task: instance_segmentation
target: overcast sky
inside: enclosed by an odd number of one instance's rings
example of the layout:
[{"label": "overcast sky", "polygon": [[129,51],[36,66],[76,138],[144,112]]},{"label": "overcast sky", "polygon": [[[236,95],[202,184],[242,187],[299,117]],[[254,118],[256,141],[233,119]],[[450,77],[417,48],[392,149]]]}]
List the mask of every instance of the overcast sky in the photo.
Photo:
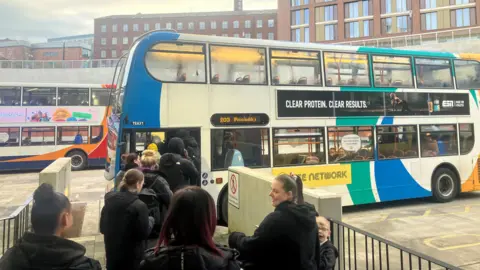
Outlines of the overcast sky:
[{"label": "overcast sky", "polygon": [[[31,42],[44,42],[48,38],[72,35],[93,33],[93,18],[111,15],[144,13],[159,13],[205,11],[218,11],[233,10],[233,0],[80,0],[44,0],[40,1],[22,0],[0,0],[0,39],[5,38],[27,40]],[[277,0],[244,0],[244,9],[275,9],[277,5]]]}]

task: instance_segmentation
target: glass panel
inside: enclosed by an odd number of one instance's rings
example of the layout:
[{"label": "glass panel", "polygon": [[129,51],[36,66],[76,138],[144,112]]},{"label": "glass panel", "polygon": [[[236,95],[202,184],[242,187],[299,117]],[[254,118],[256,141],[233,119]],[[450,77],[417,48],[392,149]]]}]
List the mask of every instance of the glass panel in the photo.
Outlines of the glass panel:
[{"label": "glass panel", "polygon": [[20,135],[20,128],[16,127],[12,128],[6,127],[0,127],[0,147],[6,147],[19,146],[20,140],[19,141]]},{"label": "glass panel", "polygon": [[413,87],[413,81],[412,76],[411,59],[408,57],[379,56],[378,56],[373,56],[373,67],[375,76],[374,78],[376,87]]},{"label": "glass panel", "polygon": [[474,125],[472,124],[459,124],[460,136],[460,152],[462,155],[469,154],[472,150],[475,142],[474,129]]},{"label": "glass panel", "polygon": [[329,127],[328,132],[329,163],[337,163],[351,161],[373,160],[373,127]]},{"label": "glass panel", "polygon": [[100,142],[103,136],[103,126],[91,126],[90,138],[90,142],[91,144],[95,144]]},{"label": "glass panel", "polygon": [[272,74],[272,84],[277,85],[321,85],[320,53],[316,52],[279,50],[271,50],[272,58],[271,62]]},{"label": "glass panel", "polygon": [[84,144],[88,143],[88,127],[80,127],[74,126],[76,127],[57,127],[57,144]]},{"label": "glass panel", "polygon": [[110,93],[111,89],[92,89],[91,105],[94,106],[107,106],[109,105],[109,101]]},{"label": "glass panel", "polygon": [[0,86],[0,106],[20,106],[21,100],[21,88],[19,87],[6,87]]},{"label": "glass panel", "polygon": [[89,104],[89,89],[73,88],[59,88],[58,91],[58,105],[73,106],[88,106]]},{"label": "glass panel", "polygon": [[326,76],[326,86],[370,86],[369,77],[368,62],[367,55],[359,54],[325,52],[324,55],[324,60]]},{"label": "glass panel", "polygon": [[262,167],[270,167],[269,138],[269,129],[216,129],[211,131],[212,151],[212,170],[226,170],[230,166]]},{"label": "glass panel", "polygon": [[50,88],[30,87],[24,87],[23,90],[23,104],[29,106],[55,106],[56,104],[55,100],[56,98],[56,88]]},{"label": "glass panel", "polygon": [[323,129],[319,128],[304,128],[300,129],[274,129],[274,141],[273,145],[274,157],[273,165],[276,166],[323,164],[326,162],[324,150],[325,149],[324,140]]},{"label": "glass panel", "polygon": [[206,83],[205,58],[204,45],[192,44],[168,43],[161,43],[156,45],[147,53],[146,60],[146,66],[151,75],[158,80],[170,82],[183,82]]},{"label": "glass panel", "polygon": [[211,60],[211,83],[226,83],[249,84],[266,84],[266,75],[265,48],[248,48],[238,47],[216,46],[210,46]]},{"label": "glass panel", "polygon": [[420,127],[420,135],[421,143],[422,157],[445,156],[454,155],[458,155],[457,135],[456,130],[456,125],[425,125]]},{"label": "glass panel", "polygon": [[22,128],[22,146],[30,146],[51,145],[55,145],[55,128],[53,127],[30,127],[26,128]]},{"label": "glass panel", "polygon": [[453,88],[452,78],[451,73],[450,60],[442,59],[426,59],[416,58],[415,61],[416,66],[417,84],[418,88]]},{"label": "glass panel", "polygon": [[460,60],[454,60],[455,71],[457,87],[459,89],[480,89],[480,63],[476,61]]},{"label": "glass panel", "polygon": [[416,126],[382,126],[377,128],[378,159],[386,159],[409,158],[413,158],[418,157],[418,147]]}]

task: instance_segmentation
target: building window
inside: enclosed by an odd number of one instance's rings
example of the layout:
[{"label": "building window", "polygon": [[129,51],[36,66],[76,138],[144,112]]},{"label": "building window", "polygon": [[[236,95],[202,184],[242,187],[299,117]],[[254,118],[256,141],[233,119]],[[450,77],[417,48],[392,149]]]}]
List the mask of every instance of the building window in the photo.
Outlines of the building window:
[{"label": "building window", "polygon": [[305,9],[304,12],[304,24],[308,24],[307,25],[309,24],[309,19],[310,21],[309,16],[309,9]]},{"label": "building window", "polygon": [[233,23],[233,27],[236,29],[240,28],[239,27],[239,21],[234,21]]},{"label": "building window", "polygon": [[129,30],[128,24],[124,24],[123,27],[123,32],[128,32]]},{"label": "building window", "polygon": [[370,1],[362,1],[362,3],[363,11],[362,16],[368,16],[370,15],[370,11],[369,9],[370,5]]},{"label": "building window", "polygon": [[101,52],[101,58],[106,58],[106,52],[107,51],[103,50]]},{"label": "building window", "polygon": [[305,43],[309,43],[310,42],[309,33],[310,35],[309,27],[305,27],[304,30],[304,41]]},{"label": "building window", "polygon": [[469,0],[456,0],[456,5],[464,4],[468,4],[469,2]]},{"label": "building window", "polygon": [[387,14],[392,13],[392,0],[384,0],[385,8],[385,13]]},{"label": "building window", "polygon": [[269,28],[273,28],[274,26],[274,19],[269,19],[268,22],[268,26]]},{"label": "building window", "polygon": [[436,30],[437,28],[437,12],[433,12],[431,13],[426,13],[425,16],[425,30]]},{"label": "building window", "polygon": [[325,25],[325,40],[329,41],[330,40],[335,40],[335,25]]},{"label": "building window", "polygon": [[363,36],[366,37],[370,36],[370,23],[372,23],[372,21],[370,20],[367,20],[363,21],[363,28],[364,26],[363,32]]},{"label": "building window", "polygon": [[223,21],[222,24],[222,29],[228,29],[228,21]]},{"label": "building window", "polygon": [[245,28],[251,28],[251,21],[250,20],[246,20],[245,23]]},{"label": "building window", "polygon": [[408,21],[408,16],[401,16],[397,17],[397,32],[401,33],[406,32],[408,32],[408,26],[407,19]]},{"label": "building window", "polygon": [[245,36],[245,38],[251,38],[251,33],[246,33]]},{"label": "building window", "polygon": [[112,39],[112,45],[116,45],[117,43],[117,38],[115,37],[113,38]]},{"label": "building window", "polygon": [[428,9],[436,8],[436,0],[425,0],[425,8]]},{"label": "building window", "polygon": [[112,50],[111,53],[111,57],[113,58],[117,58],[117,51],[116,50]]},{"label": "building window", "polygon": [[392,33],[392,18],[385,18],[383,19],[382,20],[382,30],[384,34],[388,34]]},{"label": "building window", "polygon": [[336,5],[331,5],[329,6],[325,6],[324,9],[324,20],[327,21],[331,21],[335,20],[336,10]]},{"label": "building window", "polygon": [[300,2],[302,1],[298,0],[291,0],[291,6],[293,7],[301,5]]},{"label": "building window", "polygon": [[463,9],[459,9],[455,10],[456,18],[456,27],[461,27],[470,26],[470,10],[469,8],[465,8]]},{"label": "building window", "polygon": [[236,38],[239,38],[239,34],[234,34],[235,39]]},{"label": "building window", "polygon": [[355,18],[359,17],[359,7],[358,2],[352,2],[350,3],[346,3],[345,6],[345,14],[346,18]]},{"label": "building window", "polygon": [[188,25],[188,30],[194,30],[194,23],[193,22],[189,22]]},{"label": "building window", "polygon": [[212,21],[211,24],[211,29],[216,29],[217,27],[216,21]]},{"label": "building window", "polygon": [[106,38],[101,38],[101,45],[106,45]]},{"label": "building window", "polygon": [[299,28],[295,29],[293,29],[291,34],[293,35],[291,37],[292,41],[297,42],[301,42],[301,29]]},{"label": "building window", "polygon": [[105,25],[101,25],[101,32],[104,33],[107,31],[107,26]]},{"label": "building window", "polygon": [[178,22],[177,25],[177,30],[182,30],[183,28],[183,23],[182,22]]},{"label": "building window", "polygon": [[129,38],[127,37],[123,37],[123,44],[126,45],[129,43]]},{"label": "building window", "polygon": [[301,21],[300,10],[295,10],[297,11],[292,11],[291,24],[292,25],[300,25],[301,23]]},{"label": "building window", "polygon": [[137,24],[133,24],[133,30],[134,32],[138,32],[139,30],[139,25]]},{"label": "building window", "polygon": [[172,29],[172,23],[168,22],[166,25],[167,30],[168,29]]},{"label": "building window", "polygon": [[360,33],[359,22],[350,22],[345,24],[345,34],[346,38],[356,38],[360,37]]},{"label": "building window", "polygon": [[118,26],[119,25],[115,24],[113,25],[112,26],[112,32],[117,32],[118,30]]},{"label": "building window", "polygon": [[272,32],[268,33],[268,39],[270,40],[274,40],[274,33],[270,33]]},{"label": "building window", "polygon": [[257,28],[262,28],[263,26],[263,21],[261,20],[257,20],[256,25]]},{"label": "building window", "polygon": [[257,39],[262,39],[262,33],[257,33]]},{"label": "building window", "polygon": [[403,12],[407,11],[407,0],[396,0],[396,11],[399,12]]},{"label": "building window", "polygon": [[228,34],[222,34],[223,37],[228,37]]},{"label": "building window", "polygon": [[156,23],[155,26],[155,30],[160,30],[161,28],[161,27],[160,23]]},{"label": "building window", "polygon": [[201,30],[205,30],[205,22],[200,22],[199,25],[199,29]]},{"label": "building window", "polygon": [[150,25],[148,24],[144,24],[144,31],[146,32],[150,30]]}]

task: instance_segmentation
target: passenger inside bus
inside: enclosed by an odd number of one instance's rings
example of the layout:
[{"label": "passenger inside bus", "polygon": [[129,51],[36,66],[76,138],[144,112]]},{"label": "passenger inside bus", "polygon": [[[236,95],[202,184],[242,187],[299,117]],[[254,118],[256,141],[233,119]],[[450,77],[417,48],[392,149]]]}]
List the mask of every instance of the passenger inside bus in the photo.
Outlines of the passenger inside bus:
[{"label": "passenger inside bus", "polygon": [[422,156],[428,156],[426,157],[433,156],[437,156],[439,153],[439,149],[438,144],[436,139],[432,137],[431,133],[427,133],[424,138],[424,142],[422,144]]}]

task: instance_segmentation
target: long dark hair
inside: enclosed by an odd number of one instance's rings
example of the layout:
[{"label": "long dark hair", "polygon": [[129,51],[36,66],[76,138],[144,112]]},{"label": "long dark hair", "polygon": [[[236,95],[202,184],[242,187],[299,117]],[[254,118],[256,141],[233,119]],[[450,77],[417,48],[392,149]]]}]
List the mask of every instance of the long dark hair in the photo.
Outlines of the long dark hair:
[{"label": "long dark hair", "polygon": [[59,218],[63,211],[71,212],[71,204],[68,198],[64,194],[56,192],[50,184],[42,183],[35,191],[33,196],[34,202],[32,207],[31,218],[32,228],[35,233],[45,235],[54,235],[59,225]]},{"label": "long dark hair", "polygon": [[303,204],[304,202],[303,189],[303,183],[300,177],[296,176],[290,176],[286,174],[280,174],[274,179],[277,181],[281,182],[283,185],[283,189],[287,192],[291,191],[293,195],[293,202],[297,203],[298,204]]},{"label": "long dark hair", "polygon": [[199,187],[193,186],[188,186],[179,190],[174,194],[161,231],[156,249],[157,252],[161,246],[168,246],[172,244],[177,245],[195,245],[206,249],[217,255],[222,256],[220,252],[215,245],[213,241],[213,237],[215,230],[217,221],[214,201],[210,194]]}]

